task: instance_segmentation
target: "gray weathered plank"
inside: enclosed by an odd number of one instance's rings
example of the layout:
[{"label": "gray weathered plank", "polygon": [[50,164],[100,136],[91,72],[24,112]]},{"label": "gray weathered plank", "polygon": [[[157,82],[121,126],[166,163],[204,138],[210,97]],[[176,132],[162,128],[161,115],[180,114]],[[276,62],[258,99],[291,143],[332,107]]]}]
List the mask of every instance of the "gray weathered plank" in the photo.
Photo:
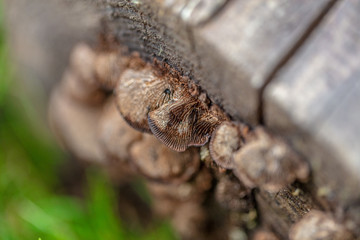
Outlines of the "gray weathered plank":
[{"label": "gray weathered plank", "polygon": [[339,202],[345,206],[360,200],[360,114],[359,108],[360,92],[359,80],[360,76],[360,30],[358,26],[360,19],[360,1],[342,1],[327,15],[325,20],[317,30],[307,41],[267,88],[265,92],[265,121],[268,127],[288,137],[299,150],[305,155],[312,165],[314,183],[318,188],[318,195],[327,197],[327,199],[335,203]]},{"label": "gray weathered plank", "polygon": [[201,70],[200,74],[196,75],[201,85],[209,92],[211,97],[221,104],[230,114],[252,123],[257,123],[257,112],[259,104],[259,92],[275,68],[286,58],[288,53],[293,49],[332,2],[327,0],[315,1],[308,0],[299,2],[295,0],[253,1],[238,0],[231,1],[208,23],[194,30],[196,49],[199,55]]}]

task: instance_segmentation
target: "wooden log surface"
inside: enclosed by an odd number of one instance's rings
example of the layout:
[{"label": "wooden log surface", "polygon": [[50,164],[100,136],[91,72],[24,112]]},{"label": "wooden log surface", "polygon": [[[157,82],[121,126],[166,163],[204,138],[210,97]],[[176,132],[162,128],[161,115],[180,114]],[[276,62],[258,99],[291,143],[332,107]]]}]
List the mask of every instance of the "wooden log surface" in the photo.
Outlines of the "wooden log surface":
[{"label": "wooden log surface", "polygon": [[290,186],[282,190],[277,193],[271,193],[261,190],[256,193],[256,198],[260,213],[262,222],[267,225],[275,231],[279,235],[284,239],[288,238],[287,237],[288,231],[292,225],[301,219],[305,215],[309,212],[314,209],[319,209],[319,207],[313,200],[311,194],[304,192],[299,188],[295,186]]},{"label": "wooden log surface", "polygon": [[[214,101],[221,104],[226,111],[234,117],[242,119],[253,124],[258,123],[259,92],[273,71],[287,54],[308,31],[332,2],[327,0],[319,1],[305,1],[300,5],[295,1],[270,1],[265,4],[261,1],[229,1],[222,6],[221,11],[216,14],[204,24],[197,26],[191,25],[191,17],[184,19],[185,12],[190,11],[189,6],[191,1],[135,1],[113,1],[108,5],[112,6],[108,11],[108,20],[117,38],[132,50],[141,52],[144,58],[150,59],[156,57],[163,60],[198,82],[209,94]],[[195,19],[196,12],[191,15]]]},{"label": "wooden log surface", "polygon": [[[151,61],[155,57],[167,63],[195,81],[235,120],[243,120],[253,125],[263,124],[274,133],[289,140],[293,147],[305,157],[312,167],[312,180],[306,187],[304,197],[290,197],[295,190],[291,187],[276,195],[261,191],[255,193],[260,217],[282,237],[286,238],[288,228],[311,209],[322,209],[331,210],[340,216],[347,215],[360,222],[360,177],[360,134],[359,130],[360,112],[358,105],[360,87],[357,81],[359,62],[359,32],[357,28],[360,6],[359,1],[306,0],[301,2],[293,0],[285,1],[279,0],[263,1],[227,0],[214,1],[160,0],[156,1],[144,0],[101,0],[75,1],[81,5],[85,3],[92,10],[68,11],[73,5],[60,0],[56,3],[49,3],[45,0],[36,0],[34,7],[42,5],[46,14],[30,14],[25,0],[8,0],[6,5],[9,30],[16,56],[32,76],[39,76],[43,79],[60,79],[70,47],[75,41],[95,39],[99,31],[104,31],[128,47],[130,51],[138,51],[144,60]],[[82,22],[63,16],[61,12],[67,12],[71,16],[91,16]],[[30,35],[28,28],[32,24],[48,28],[37,27]],[[20,45],[25,36],[32,36],[26,40],[27,46]],[[59,56],[58,61],[47,61],[54,56]],[[93,20],[92,16],[100,16],[102,20]],[[42,59],[37,62],[31,59]]]}]

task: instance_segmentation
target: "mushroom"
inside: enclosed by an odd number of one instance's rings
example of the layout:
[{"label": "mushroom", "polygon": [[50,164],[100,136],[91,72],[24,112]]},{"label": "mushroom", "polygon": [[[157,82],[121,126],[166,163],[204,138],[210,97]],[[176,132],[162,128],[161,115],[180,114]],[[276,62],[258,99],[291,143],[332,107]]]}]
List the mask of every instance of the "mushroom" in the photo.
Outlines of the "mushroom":
[{"label": "mushroom", "polygon": [[129,154],[129,150],[132,144],[142,139],[142,134],[129,126],[122,118],[117,110],[114,98],[109,98],[103,108],[102,116],[100,118],[98,130],[99,140],[106,153],[110,159],[115,159],[123,162],[128,160],[130,158]]},{"label": "mushroom", "polygon": [[233,153],[240,148],[243,143],[242,137],[236,124],[228,121],[225,121],[216,128],[212,135],[209,146],[210,154],[212,158],[219,166],[227,169],[231,169],[234,167],[233,158]]},{"label": "mushroom", "polygon": [[215,115],[215,112],[210,111],[206,105],[199,100],[192,97],[188,94],[180,92],[177,98],[174,92],[174,99],[159,108],[149,113],[148,121],[151,130],[155,136],[167,146],[179,152],[185,151],[190,146],[201,146],[207,143],[214,129],[223,121],[222,116]]},{"label": "mushroom", "polygon": [[346,240],[355,239],[353,235],[341,224],[335,221],[335,219],[329,214],[316,210],[312,210],[301,219],[301,220],[291,227],[289,234],[289,240],[311,240],[315,239],[320,240]]},{"label": "mushroom", "polygon": [[251,239],[256,240],[279,240],[279,238],[271,231],[267,229],[257,229],[254,234],[253,234]]},{"label": "mushroom", "polygon": [[271,192],[276,192],[297,179],[301,181],[306,181],[309,174],[309,165],[283,141],[266,133],[263,128],[256,128],[253,134],[249,134],[248,138],[245,145],[241,147],[238,151],[234,153],[234,163],[235,165],[234,172],[241,181],[247,186],[251,188],[256,187],[260,187]]},{"label": "mushroom", "polygon": [[248,211],[252,206],[252,202],[249,188],[247,188],[234,176],[228,175],[224,175],[219,181],[216,186],[215,193],[215,197],[221,206],[232,211]]},{"label": "mushroom", "polygon": [[174,227],[180,235],[182,239],[186,239],[190,240],[195,239],[206,239],[210,240],[221,239],[227,239],[228,228],[229,226],[228,215],[213,202],[209,202],[202,204],[197,203],[199,202],[185,202],[178,205],[175,209],[173,216],[171,217],[171,221]]},{"label": "mushroom", "polygon": [[191,148],[182,153],[176,152],[168,148],[162,144],[152,135],[145,135],[142,141],[134,143],[130,150],[132,161],[141,173],[151,179],[162,181],[177,183],[183,182],[189,179],[198,171],[200,164],[200,158],[198,149],[194,148]]},{"label": "mushroom", "polygon": [[101,108],[88,105],[78,101],[76,101],[67,95],[61,88],[57,88],[52,95],[49,106],[49,118],[51,126],[64,146],[73,153],[80,159],[92,162],[100,163],[104,164],[106,158],[101,146],[99,143],[96,129],[98,124],[101,113]]},{"label": "mushroom", "polygon": [[105,92],[98,88],[99,87],[95,84],[84,83],[80,76],[78,76],[75,70],[71,69],[67,69],[64,73],[62,80],[59,87],[62,88],[63,93],[68,95],[75,101],[82,102],[89,105],[101,105],[104,101],[106,97]]},{"label": "mushroom", "polygon": [[110,52],[99,52],[95,59],[94,69],[97,80],[103,89],[112,91],[116,87],[118,80],[119,82],[120,77],[123,72],[128,66],[130,59],[129,57],[121,55],[118,51],[112,51]]},{"label": "mushroom", "polygon": [[91,47],[85,43],[81,42],[83,43],[78,43],[73,49],[70,58],[70,69],[77,75],[78,79],[84,86],[85,87],[89,87],[93,86],[97,84],[94,68],[95,63],[96,55],[95,51],[91,49]]},{"label": "mushroom", "polygon": [[128,69],[122,75],[116,89],[117,102],[119,111],[124,118],[130,125],[139,130],[147,132],[151,132],[162,142],[171,149],[181,152],[186,150],[190,146],[200,146],[205,144],[208,140],[213,130],[221,123],[223,116],[209,108],[205,100],[199,99],[197,90],[189,87],[189,80],[174,73],[167,73],[164,69],[157,71],[151,65],[147,65],[141,69]]},{"label": "mushroom", "polygon": [[73,48],[70,58],[70,65],[66,71],[63,78],[61,83],[61,87],[65,89],[65,91],[77,100],[87,103],[91,104],[102,103],[105,98],[105,92],[101,89],[95,73],[95,66],[97,54],[90,46],[85,43],[79,43]]},{"label": "mushroom", "polygon": [[148,182],[147,184],[150,192],[157,198],[164,199],[168,199],[177,202],[187,202],[191,201],[196,202],[200,202],[204,201],[206,194],[204,194],[211,189],[213,185],[213,178],[211,174],[207,168],[203,167],[196,175],[196,176],[189,181],[185,182],[177,183],[172,183]]},{"label": "mushroom", "polygon": [[115,50],[109,51],[94,51],[90,46],[85,43],[79,43],[74,48],[70,57],[70,65],[66,72],[61,84],[66,90],[70,94],[75,98],[91,104],[100,102],[105,99],[107,92],[111,91],[114,89],[119,78],[122,73],[129,65],[130,57],[120,54],[120,51]]},{"label": "mushroom", "polygon": [[160,216],[164,216],[168,217],[173,215],[177,208],[182,204],[191,202],[201,204],[205,200],[207,195],[206,192],[210,190],[212,186],[212,176],[207,168],[202,168],[196,175],[194,178],[187,182],[177,183],[163,183],[152,181],[147,181],[147,186],[153,198],[153,205],[155,210]]},{"label": "mushroom", "polygon": [[175,213],[171,220],[174,227],[180,235],[182,239],[209,239],[204,237],[204,233],[205,225],[207,220],[207,216],[204,208],[201,205],[191,202],[181,204],[176,208]]},{"label": "mushroom", "polygon": [[164,79],[157,76],[151,66],[148,65],[142,69],[128,69],[123,72],[116,88],[116,97],[118,109],[125,120],[133,127],[138,130],[146,132],[150,132],[150,129],[148,125],[148,112],[157,108],[171,98],[172,86]]}]

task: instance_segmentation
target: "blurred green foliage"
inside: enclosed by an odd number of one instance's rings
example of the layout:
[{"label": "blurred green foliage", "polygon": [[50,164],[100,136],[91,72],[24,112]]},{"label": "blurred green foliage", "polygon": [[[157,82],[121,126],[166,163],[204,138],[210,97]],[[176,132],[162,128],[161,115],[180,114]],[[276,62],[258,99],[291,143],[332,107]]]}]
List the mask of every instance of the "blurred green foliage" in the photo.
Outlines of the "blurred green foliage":
[{"label": "blurred green foliage", "polygon": [[0,240],[7,240],[29,239],[36,240],[85,240],[140,239],[175,239],[170,226],[166,223],[155,224],[151,230],[127,229],[116,214],[116,195],[114,189],[103,174],[98,170],[92,169],[87,171],[87,181],[84,198],[70,196],[56,192],[56,187],[59,183],[57,169],[65,157],[63,153],[57,148],[44,126],[45,120],[40,117],[37,110],[19,84],[14,80],[15,76],[8,61],[8,50],[4,34],[1,4],[0,0]]}]

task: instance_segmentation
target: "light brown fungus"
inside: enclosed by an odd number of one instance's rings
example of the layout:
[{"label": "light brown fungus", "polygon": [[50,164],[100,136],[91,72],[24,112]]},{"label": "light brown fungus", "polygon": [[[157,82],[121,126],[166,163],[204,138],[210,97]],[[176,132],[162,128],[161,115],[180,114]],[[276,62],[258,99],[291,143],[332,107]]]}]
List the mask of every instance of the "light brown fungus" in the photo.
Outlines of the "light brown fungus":
[{"label": "light brown fungus", "polygon": [[271,192],[275,192],[292,183],[297,179],[303,181],[307,180],[309,173],[309,167],[307,163],[282,140],[269,134],[263,129],[263,128],[257,127],[252,134],[249,134],[249,138],[244,146],[234,153],[234,172],[243,183],[250,188],[259,187]]},{"label": "light brown fungus", "polygon": [[231,169],[234,167],[233,158],[233,153],[240,148],[243,143],[240,132],[237,125],[231,122],[227,121],[217,127],[212,136],[209,147],[210,153],[213,159],[219,166],[227,169]]},{"label": "light brown fungus", "polygon": [[198,97],[198,90],[193,87],[189,87],[189,80],[176,74],[165,73],[155,70],[151,65],[147,65],[142,69],[129,69],[124,72],[121,77],[116,90],[118,108],[121,114],[130,125],[139,130],[147,132],[151,132],[162,142],[168,147],[179,152],[185,151],[190,146],[199,146],[203,145],[208,141],[213,130],[226,118],[210,107],[209,107],[206,101],[202,101]]},{"label": "light brown fungus", "polygon": [[198,171],[200,164],[200,157],[197,149],[193,148],[189,148],[187,151],[179,153],[168,148],[162,144],[152,135],[145,135],[142,141],[137,142],[131,147],[130,152],[133,162],[141,173],[151,179],[168,182],[184,182],[194,175]]}]

